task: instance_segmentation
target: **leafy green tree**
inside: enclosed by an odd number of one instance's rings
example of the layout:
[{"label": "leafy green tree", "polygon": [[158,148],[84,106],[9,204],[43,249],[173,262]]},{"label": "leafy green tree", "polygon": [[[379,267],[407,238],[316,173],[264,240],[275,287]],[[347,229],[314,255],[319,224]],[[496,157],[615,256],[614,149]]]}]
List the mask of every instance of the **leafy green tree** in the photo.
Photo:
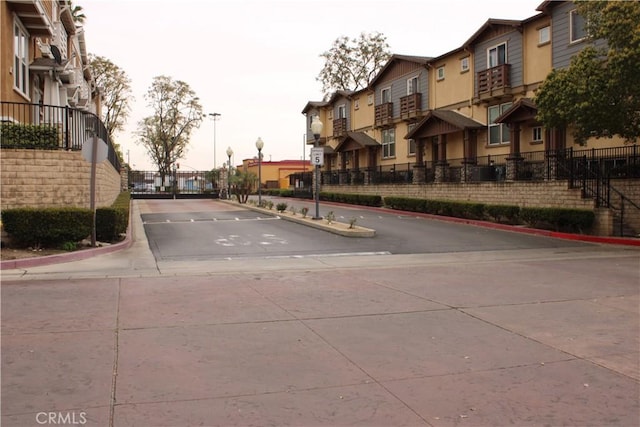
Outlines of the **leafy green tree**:
[{"label": "leafy green tree", "polygon": [[384,35],[377,32],[369,34],[362,32],[358,38],[351,38],[344,36],[337,38],[330,49],[320,55],[325,61],[324,66],[316,79],[323,84],[323,93],[328,94],[337,90],[345,90],[356,91],[367,87],[371,81],[390,57],[389,46]]},{"label": "leafy green tree", "polygon": [[131,109],[132,96],[131,81],[124,70],[119,67],[106,58],[89,54],[89,64],[91,68],[94,80],[102,95],[101,100],[102,106],[101,119],[105,125],[110,139],[113,139],[115,133],[124,129],[125,124]]},{"label": "leafy green tree", "polygon": [[231,177],[231,181],[232,191],[234,192],[239,203],[246,203],[251,192],[253,188],[256,184],[259,178],[253,173],[248,171],[244,171],[236,170],[236,174]]},{"label": "leafy green tree", "polygon": [[145,97],[153,114],[145,118],[138,123],[138,143],[145,147],[150,158],[157,166],[163,182],[166,176],[170,175],[172,167],[177,160],[183,158],[186,153],[192,131],[200,126],[203,118],[202,107],[194,92],[187,83],[164,76],[156,76]]},{"label": "leafy green tree", "polygon": [[535,99],[538,109],[538,119],[548,128],[572,127],[575,140],[583,145],[589,137],[603,138],[618,135],[629,141],[635,141],[640,135],[640,63],[640,1],[577,1],[578,13],[585,18],[588,37],[591,41],[601,39],[606,41],[604,48],[591,44],[573,58],[569,67],[551,72],[538,90]]}]

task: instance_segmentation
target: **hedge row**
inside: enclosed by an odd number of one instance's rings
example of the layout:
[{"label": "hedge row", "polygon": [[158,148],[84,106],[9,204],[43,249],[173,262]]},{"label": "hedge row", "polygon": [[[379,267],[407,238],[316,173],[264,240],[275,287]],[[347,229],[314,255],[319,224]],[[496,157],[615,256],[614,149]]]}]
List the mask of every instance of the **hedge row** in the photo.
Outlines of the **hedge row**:
[{"label": "hedge row", "polygon": [[583,233],[591,229],[595,220],[595,215],[593,211],[581,209],[553,208],[534,208],[526,207],[522,208],[512,205],[488,205],[481,203],[450,201],[432,200],[389,196],[384,198],[385,205],[393,209],[463,218],[489,220],[496,222],[515,224],[522,223],[534,228],[549,229],[557,231],[577,233]]},{"label": "hedge row", "polygon": [[[11,237],[14,243],[19,246],[36,246],[59,247],[70,242],[74,243],[91,236],[93,215],[90,209],[82,208],[16,208],[1,211],[3,228]],[[130,196],[128,192],[122,192],[110,208],[96,208],[96,237],[98,241],[111,242],[121,240],[121,235],[126,232],[129,216],[129,204]]]},{"label": "hedge row", "polygon": [[2,134],[2,148],[27,148],[50,149],[59,149],[60,136],[57,128],[47,125],[28,125],[3,122],[0,125],[0,134]]},{"label": "hedge row", "polygon": [[378,195],[349,194],[345,193],[336,193],[320,192],[319,197],[320,200],[327,201],[350,204],[370,206],[377,207],[382,206],[382,197]]}]

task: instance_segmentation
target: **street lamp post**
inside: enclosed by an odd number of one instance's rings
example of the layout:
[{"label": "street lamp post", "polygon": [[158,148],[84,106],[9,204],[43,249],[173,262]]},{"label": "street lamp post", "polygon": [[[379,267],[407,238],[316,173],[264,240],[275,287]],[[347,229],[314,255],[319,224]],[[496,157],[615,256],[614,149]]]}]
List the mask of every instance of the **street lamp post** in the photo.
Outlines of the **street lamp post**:
[{"label": "street lamp post", "polygon": [[258,206],[262,207],[261,190],[261,160],[262,156],[261,153],[263,146],[264,148],[264,143],[260,137],[259,137],[256,142],[256,147],[258,150],[258,172],[259,170],[258,179]]},{"label": "street lamp post", "polygon": [[230,186],[231,166],[231,157],[233,154],[233,150],[229,146],[226,151],[229,160],[228,162],[228,166],[227,187],[227,198],[231,199]]},{"label": "street lamp post", "polygon": [[[315,216],[313,219],[319,220],[321,218],[319,214],[319,183],[320,179],[319,172],[320,168],[319,164],[316,164],[314,173],[315,175]],[[323,127],[323,123],[320,121],[318,116],[314,116],[311,125],[311,130],[313,134],[314,138],[314,146],[316,149],[319,145],[319,140]]]},{"label": "street lamp post", "polygon": [[214,126],[214,147],[213,158],[214,162],[213,169],[215,170],[217,166],[216,157],[216,123],[218,119],[221,115],[220,113],[214,113],[216,112],[207,114],[213,118]]}]

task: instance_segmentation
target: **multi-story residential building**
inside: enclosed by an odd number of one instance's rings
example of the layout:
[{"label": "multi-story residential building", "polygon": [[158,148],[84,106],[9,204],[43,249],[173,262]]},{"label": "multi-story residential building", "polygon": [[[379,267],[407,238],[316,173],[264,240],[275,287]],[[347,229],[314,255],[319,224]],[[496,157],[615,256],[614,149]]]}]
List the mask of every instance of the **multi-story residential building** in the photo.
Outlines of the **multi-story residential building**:
[{"label": "multi-story residential building", "polygon": [[[539,13],[525,20],[488,19],[461,47],[435,57],[393,55],[367,88],[355,94],[344,92],[337,93],[325,102],[309,102],[302,112],[306,115],[308,143],[315,142],[310,129],[312,116],[317,115],[325,125],[320,141],[328,147],[322,177],[322,186],[353,185],[443,183],[546,181],[569,179],[571,188],[576,182],[575,167],[579,166],[586,173],[592,173],[594,163],[606,166],[607,175],[619,167],[640,164],[640,151],[620,138],[588,141],[588,150],[574,141],[570,129],[545,129],[536,119],[535,92],[553,69],[569,66],[571,58],[589,43],[604,44],[602,40],[592,41],[586,38],[584,23],[572,1],[544,1],[537,9]],[[597,193],[596,207],[610,202],[600,197],[600,190],[583,189],[583,194]],[[355,97],[373,102],[373,109],[362,110],[362,101],[354,102]],[[389,191],[360,189],[358,191]],[[370,117],[361,117],[364,111]],[[358,121],[352,119],[359,113]]]},{"label": "multi-story residential building", "polygon": [[[95,134],[107,143],[110,166],[100,166],[104,171],[106,184],[101,188],[98,200],[101,205],[110,204],[120,191],[120,162],[99,115],[100,111],[100,94],[92,78],[83,28],[75,21],[69,0],[5,0],[0,3],[0,115],[2,154],[2,198],[4,207],[21,206],[87,206],[85,175],[79,176],[74,172],[84,167],[80,151],[82,144]],[[70,186],[77,186],[77,190],[70,191]],[[58,165],[55,170],[45,166]],[[30,135],[28,140],[23,139],[25,134]]]}]

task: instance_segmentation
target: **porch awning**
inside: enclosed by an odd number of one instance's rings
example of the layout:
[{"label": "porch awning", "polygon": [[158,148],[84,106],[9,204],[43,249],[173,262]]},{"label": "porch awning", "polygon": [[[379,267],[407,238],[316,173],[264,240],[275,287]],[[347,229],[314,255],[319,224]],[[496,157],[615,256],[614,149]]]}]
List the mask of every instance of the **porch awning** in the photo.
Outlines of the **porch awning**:
[{"label": "porch awning", "polygon": [[531,99],[527,98],[522,98],[517,101],[508,109],[496,119],[495,123],[508,123],[521,122],[535,120],[537,113],[537,107]]},{"label": "porch awning", "polygon": [[342,139],[335,149],[336,152],[341,152],[358,150],[367,147],[371,147],[380,146],[380,143],[363,132],[347,132],[346,136],[342,138]]},{"label": "porch awning", "polygon": [[431,137],[451,133],[472,129],[481,129],[486,126],[479,122],[454,111],[448,110],[430,110],[422,120],[418,122],[414,129],[405,136],[405,139],[414,139]]}]

